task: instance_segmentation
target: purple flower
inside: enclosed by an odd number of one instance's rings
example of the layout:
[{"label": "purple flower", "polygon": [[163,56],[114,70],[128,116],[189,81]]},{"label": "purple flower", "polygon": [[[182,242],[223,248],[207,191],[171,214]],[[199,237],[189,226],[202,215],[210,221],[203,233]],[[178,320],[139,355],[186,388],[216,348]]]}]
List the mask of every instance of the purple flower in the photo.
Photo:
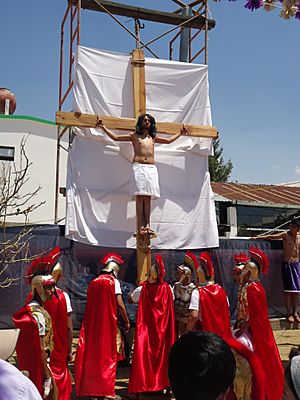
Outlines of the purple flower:
[{"label": "purple flower", "polygon": [[297,7],[297,10],[295,16],[296,19],[300,20],[300,0]]},{"label": "purple flower", "polygon": [[246,4],[243,6],[246,8],[252,11],[253,11],[260,8],[262,5],[262,0],[248,0]]}]

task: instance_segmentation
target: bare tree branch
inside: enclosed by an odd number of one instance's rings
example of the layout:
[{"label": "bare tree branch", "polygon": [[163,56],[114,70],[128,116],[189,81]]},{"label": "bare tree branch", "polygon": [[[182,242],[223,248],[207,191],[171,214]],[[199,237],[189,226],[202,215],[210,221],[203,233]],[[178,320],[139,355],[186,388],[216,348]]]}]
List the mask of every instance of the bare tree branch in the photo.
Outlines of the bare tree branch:
[{"label": "bare tree branch", "polygon": [[[12,276],[13,265],[28,263],[40,255],[29,255],[29,245],[34,229],[29,223],[29,217],[31,213],[45,203],[45,201],[37,203],[34,202],[35,198],[41,189],[40,185],[32,191],[27,191],[25,186],[29,180],[29,170],[32,165],[28,158],[25,150],[26,138],[24,137],[20,144],[20,154],[18,164],[10,161],[2,163],[0,167],[0,226],[2,229],[2,239],[0,242],[0,288],[7,288],[23,277],[19,278]],[[21,224],[22,228],[18,233],[14,235],[8,232],[9,220],[11,216],[23,217]]]}]

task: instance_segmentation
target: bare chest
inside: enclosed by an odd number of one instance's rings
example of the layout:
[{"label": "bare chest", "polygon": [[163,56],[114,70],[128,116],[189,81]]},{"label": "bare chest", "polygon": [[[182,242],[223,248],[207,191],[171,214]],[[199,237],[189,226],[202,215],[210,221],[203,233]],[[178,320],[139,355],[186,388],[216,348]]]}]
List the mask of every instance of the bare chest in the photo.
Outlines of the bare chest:
[{"label": "bare chest", "polygon": [[299,260],[299,247],[300,241],[299,236],[298,234],[295,238],[291,235],[287,234],[284,240],[284,245],[285,261],[293,262]]}]

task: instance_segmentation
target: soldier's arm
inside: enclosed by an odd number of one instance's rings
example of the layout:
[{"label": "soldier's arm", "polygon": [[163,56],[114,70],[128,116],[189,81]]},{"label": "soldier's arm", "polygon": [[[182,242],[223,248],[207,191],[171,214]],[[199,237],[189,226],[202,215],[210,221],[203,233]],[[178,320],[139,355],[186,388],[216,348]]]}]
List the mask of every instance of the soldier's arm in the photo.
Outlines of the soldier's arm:
[{"label": "soldier's arm", "polygon": [[68,313],[67,322],[67,328],[68,346],[68,361],[72,361],[72,348],[73,330],[73,324],[71,316],[71,313]]},{"label": "soldier's arm", "polygon": [[130,324],[129,319],[127,315],[126,309],[121,295],[119,293],[117,296],[116,294],[117,305],[118,309],[125,324],[125,330],[126,334],[128,332],[130,328]]}]

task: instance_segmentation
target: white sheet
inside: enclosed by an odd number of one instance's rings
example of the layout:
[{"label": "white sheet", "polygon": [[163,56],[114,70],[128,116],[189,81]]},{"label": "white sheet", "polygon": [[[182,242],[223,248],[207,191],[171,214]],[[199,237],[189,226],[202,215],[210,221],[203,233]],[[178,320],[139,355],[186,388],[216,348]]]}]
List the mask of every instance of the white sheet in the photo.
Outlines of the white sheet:
[{"label": "white sheet", "polygon": [[[129,180],[132,157],[132,148],[130,143],[113,142],[101,130],[76,128],[76,137],[69,151],[68,163],[66,236],[74,240],[96,245],[115,247],[135,247],[135,202],[129,199]],[[211,139],[181,137],[170,145],[155,145],[155,156],[160,180],[161,198],[152,202],[151,225],[159,236],[151,242],[154,248],[172,249],[201,248],[218,246],[218,236],[213,195],[210,186],[207,157],[211,150]],[[207,66],[146,58],[145,68],[146,80],[146,101],[147,111],[159,121],[182,122],[195,124],[211,125],[211,118],[208,91]],[[79,46],[76,58],[74,96],[74,110],[88,113],[127,117],[133,117],[132,74],[130,56],[122,54],[110,53]]]}]

